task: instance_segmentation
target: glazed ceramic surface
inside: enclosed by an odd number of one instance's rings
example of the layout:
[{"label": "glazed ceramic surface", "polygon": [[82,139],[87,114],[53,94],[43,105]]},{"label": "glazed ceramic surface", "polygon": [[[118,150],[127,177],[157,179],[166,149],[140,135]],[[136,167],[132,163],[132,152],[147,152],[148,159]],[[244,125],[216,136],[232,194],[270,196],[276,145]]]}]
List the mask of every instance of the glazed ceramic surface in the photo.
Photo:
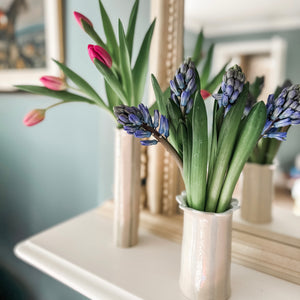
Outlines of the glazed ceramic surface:
[{"label": "glazed ceramic surface", "polygon": [[138,241],[139,210],[140,206],[140,145],[138,139],[122,130],[116,130],[115,159],[114,195],[114,242],[117,247],[130,247],[135,245]]},{"label": "glazed ceramic surface", "polygon": [[232,224],[232,215],[234,210],[238,208],[238,204],[236,200],[231,201],[231,208],[223,213],[213,213],[198,211],[188,207],[186,203],[186,195],[177,196],[177,200],[184,214],[184,221],[181,260],[180,283],[180,287],[183,293],[188,299],[199,300],[224,300],[229,298],[231,293],[230,286],[231,248]]}]

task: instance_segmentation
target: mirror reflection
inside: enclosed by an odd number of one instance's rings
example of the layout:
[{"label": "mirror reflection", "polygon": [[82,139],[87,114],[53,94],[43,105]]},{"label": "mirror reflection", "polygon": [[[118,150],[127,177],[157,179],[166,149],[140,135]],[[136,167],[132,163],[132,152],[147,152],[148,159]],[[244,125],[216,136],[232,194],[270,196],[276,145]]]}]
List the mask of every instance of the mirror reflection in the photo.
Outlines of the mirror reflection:
[{"label": "mirror reflection", "polygon": [[[282,85],[287,78],[294,84],[299,83],[300,75],[300,63],[298,57],[300,46],[300,25],[299,21],[300,9],[300,4],[293,1],[285,1],[278,0],[270,6],[268,1],[254,1],[241,5],[238,0],[223,1],[217,0],[210,2],[205,1],[185,0],[185,55],[191,55],[199,32],[203,27],[205,39],[203,50],[204,54],[211,42],[215,44],[212,69],[216,72],[221,69],[225,62],[231,61],[229,65],[240,64],[250,83],[255,81],[256,76],[264,76],[264,86],[258,98],[266,102],[269,94],[273,94],[278,86]],[[286,140],[280,144],[279,150],[274,161],[276,167],[272,176],[275,188],[275,196],[272,203],[273,213],[273,223],[285,216],[284,223],[290,223],[291,228],[285,227],[281,234],[294,236],[299,239],[299,234],[293,225],[299,224],[299,209],[300,147],[299,143],[300,135],[299,125],[290,127]],[[241,198],[242,185],[240,180],[236,190],[236,197]],[[273,230],[281,230],[274,225],[268,225]],[[244,223],[239,215],[235,221]]]}]

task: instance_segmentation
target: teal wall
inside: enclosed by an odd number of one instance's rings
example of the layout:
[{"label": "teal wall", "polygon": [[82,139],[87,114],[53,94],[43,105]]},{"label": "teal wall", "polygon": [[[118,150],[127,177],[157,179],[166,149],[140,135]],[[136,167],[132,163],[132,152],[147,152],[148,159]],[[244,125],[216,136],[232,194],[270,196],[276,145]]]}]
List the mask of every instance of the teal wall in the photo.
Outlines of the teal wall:
[{"label": "teal wall", "polygon": [[[284,39],[287,43],[286,72],[284,78],[289,78],[295,83],[300,83],[300,61],[299,57],[300,49],[300,30],[287,30],[289,31],[267,32],[253,34],[233,35],[210,38],[207,37],[205,47],[210,43],[218,43],[244,41],[252,41],[270,39],[275,35]],[[286,141],[281,144],[277,157],[281,168],[282,169],[287,172],[293,166],[294,162],[295,156],[300,153],[300,124],[289,129],[287,141]],[[191,55],[196,38],[196,34],[189,31],[185,33],[185,51],[186,55]]]},{"label": "teal wall", "polygon": [[[105,200],[112,197],[113,185],[114,120],[96,106],[72,103],[53,108],[47,114],[43,122],[30,128],[23,125],[22,121],[25,114],[35,108],[42,108],[56,102],[48,98],[21,93],[0,93],[0,266],[4,265],[29,285],[37,295],[37,299],[45,300],[68,299],[86,299],[47,276],[23,263],[13,256],[12,248],[19,241],[64,220],[95,207]],[[90,18],[98,32],[103,34],[97,0],[82,1],[78,0],[66,0],[64,11],[65,63],[90,82],[102,95],[103,86],[101,77],[88,56],[87,45],[92,42],[77,24],[73,16],[73,11],[79,11]],[[116,28],[119,17],[127,27],[129,13],[134,1],[102,0]],[[135,45],[139,46],[150,22],[149,11],[149,0],[140,3]],[[133,53],[137,52],[136,46]]]}]

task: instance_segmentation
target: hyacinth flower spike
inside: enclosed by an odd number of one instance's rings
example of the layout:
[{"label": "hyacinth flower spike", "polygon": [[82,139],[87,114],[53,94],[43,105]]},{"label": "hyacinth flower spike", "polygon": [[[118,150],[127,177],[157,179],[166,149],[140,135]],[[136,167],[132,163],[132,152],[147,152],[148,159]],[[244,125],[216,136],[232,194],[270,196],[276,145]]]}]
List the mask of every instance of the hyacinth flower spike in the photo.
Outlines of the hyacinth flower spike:
[{"label": "hyacinth flower spike", "polygon": [[286,140],[287,135],[287,131],[281,131],[282,127],[300,124],[300,84],[296,84],[286,88],[285,87],[276,99],[275,99],[274,95],[269,95],[266,107],[267,109],[267,119],[262,133],[262,137],[267,138],[274,138],[278,140],[282,141]]},{"label": "hyacinth flower spike", "polygon": [[194,99],[193,95],[194,95],[197,89],[196,76],[196,72],[194,63],[189,58],[179,67],[174,77],[170,82],[171,97],[170,97],[181,110],[183,116],[191,111],[193,104]]},{"label": "hyacinth flower spike", "polygon": [[[139,104],[138,107],[121,105],[114,107],[114,113],[117,119],[118,123],[122,125],[124,130],[129,134],[133,135],[137,138],[145,139],[140,141],[141,145],[148,146],[155,145],[160,142],[164,147],[175,159],[182,172],[182,160],[176,151],[167,139],[169,135],[169,125],[168,120],[165,116],[161,115],[156,109],[154,112],[154,120],[151,116],[147,107],[143,104]],[[144,138],[149,138],[152,137],[155,138],[150,140]]]},{"label": "hyacinth flower spike", "polygon": [[228,69],[228,71],[224,74],[223,79],[221,86],[221,89],[222,93],[218,94],[213,94],[213,97],[218,101],[219,107],[224,107],[225,109],[225,115],[226,115],[239,96],[243,90],[244,85],[245,81],[245,74],[243,73],[241,68],[237,65],[234,66]]}]

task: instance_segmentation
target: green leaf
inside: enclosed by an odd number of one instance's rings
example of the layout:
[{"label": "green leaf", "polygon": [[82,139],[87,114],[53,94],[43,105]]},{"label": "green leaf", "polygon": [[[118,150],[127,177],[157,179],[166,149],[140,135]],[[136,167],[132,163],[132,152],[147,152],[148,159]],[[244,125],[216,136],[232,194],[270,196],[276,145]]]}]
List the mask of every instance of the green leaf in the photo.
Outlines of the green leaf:
[{"label": "green leaf", "polygon": [[150,47],[152,37],[155,24],[155,19],[150,26],[145,36],[139,51],[133,70],[133,81],[135,85],[135,97],[134,97],[136,102],[135,105],[136,105],[140,102],[143,95],[146,78],[148,70],[149,57]]},{"label": "green leaf", "polygon": [[106,45],[95,31],[93,27],[85,21],[83,19],[81,22],[83,26],[84,31],[94,40],[96,44],[108,50]]},{"label": "green leaf", "polygon": [[202,57],[202,48],[204,39],[203,30],[202,28],[199,34],[198,33],[197,39],[193,53],[192,60],[194,62],[195,66],[198,66],[201,61]]},{"label": "green leaf", "polygon": [[201,82],[201,86],[206,86],[210,73],[211,69],[212,61],[214,47],[213,43],[209,48],[208,52],[206,56],[205,63],[202,71]]},{"label": "green leaf", "polygon": [[104,105],[106,108],[106,105],[103,100],[93,88],[81,77],[65,65],[61,63],[54,59],[53,60],[59,67],[67,77],[71,79],[79,88],[96,102],[99,106],[104,108]]},{"label": "green leaf", "polygon": [[208,149],[207,117],[205,104],[199,92],[195,96],[193,113],[192,120],[192,143],[191,166],[190,165],[191,173],[191,181],[190,186],[192,187],[191,194],[191,202],[192,208],[203,211],[205,207],[206,191],[206,177],[207,171]]},{"label": "green leaf", "polygon": [[164,100],[165,98],[164,93],[163,93],[157,80],[153,74],[151,74],[151,79],[152,85],[154,92],[156,101],[154,102],[157,103],[158,110],[159,110],[161,114],[166,115],[167,113],[166,107],[166,103]]},{"label": "green leaf", "polygon": [[135,30],[137,16],[139,4],[139,0],[136,0],[133,6],[130,16],[127,30],[126,35],[126,39],[128,47],[129,54],[131,60],[132,54],[133,43]]},{"label": "green leaf", "polygon": [[203,87],[204,90],[206,90],[212,94],[219,85],[221,84],[223,76],[226,70],[228,64],[227,62],[214,78]]},{"label": "green leaf", "polygon": [[269,139],[268,147],[266,151],[265,159],[264,164],[272,164],[282,142],[276,139],[272,138],[273,139]]},{"label": "green leaf", "polygon": [[118,49],[119,49],[114,31],[109,17],[103,5],[101,0],[99,0],[100,11],[101,15],[104,32],[105,32],[106,40],[108,51],[116,62],[117,65],[119,61],[119,56]]},{"label": "green leaf", "polygon": [[155,110],[159,110],[157,101],[156,101],[149,107],[149,111],[150,115],[153,115],[154,111]]},{"label": "green leaf", "polygon": [[134,100],[134,94],[133,83],[131,67],[130,62],[130,58],[126,42],[124,30],[123,26],[120,20],[119,21],[118,25],[119,31],[119,38],[120,46],[119,53],[120,57],[121,75],[123,87],[126,92],[127,98],[130,105],[135,105],[136,103]]},{"label": "green leaf", "polygon": [[219,197],[222,187],[232,154],[234,149],[239,127],[248,95],[249,84],[246,84],[243,89],[236,102],[229,111],[222,122],[222,126],[219,133],[218,141],[218,145],[217,156],[210,184],[208,186],[207,202],[205,210],[211,212],[215,212],[218,203]]},{"label": "green leaf", "polygon": [[217,112],[218,104],[216,100],[214,101],[213,116],[212,130],[211,137],[211,143],[210,148],[208,176],[208,186],[210,182],[214,168],[215,162],[217,155],[217,122],[216,120],[217,116]]},{"label": "green leaf", "polygon": [[68,102],[74,101],[85,102],[89,104],[96,104],[95,101],[66,91],[54,91],[49,89],[45,87],[30,85],[16,85],[15,87],[21,90],[36,94],[47,96],[54,98],[55,98]]},{"label": "green leaf", "polygon": [[114,91],[106,81],[105,82],[105,87],[107,98],[109,105],[110,109],[113,111],[113,107],[121,104],[119,99],[117,95],[116,95]]},{"label": "green leaf", "polygon": [[236,144],[235,149],[233,155],[224,184],[223,184],[217,209],[217,213],[226,211],[229,207],[233,192],[234,189],[241,172],[248,158],[256,144],[260,136],[266,121],[266,109],[265,104],[261,101],[254,106],[247,117],[246,122],[242,129],[242,131]]},{"label": "green leaf", "polygon": [[105,80],[110,86],[114,91],[118,97],[119,97],[123,104],[128,105],[129,105],[128,99],[127,99],[125,94],[122,88],[121,84],[110,69],[104,64],[99,61],[100,60],[94,59],[94,63],[97,68],[104,77]]}]

